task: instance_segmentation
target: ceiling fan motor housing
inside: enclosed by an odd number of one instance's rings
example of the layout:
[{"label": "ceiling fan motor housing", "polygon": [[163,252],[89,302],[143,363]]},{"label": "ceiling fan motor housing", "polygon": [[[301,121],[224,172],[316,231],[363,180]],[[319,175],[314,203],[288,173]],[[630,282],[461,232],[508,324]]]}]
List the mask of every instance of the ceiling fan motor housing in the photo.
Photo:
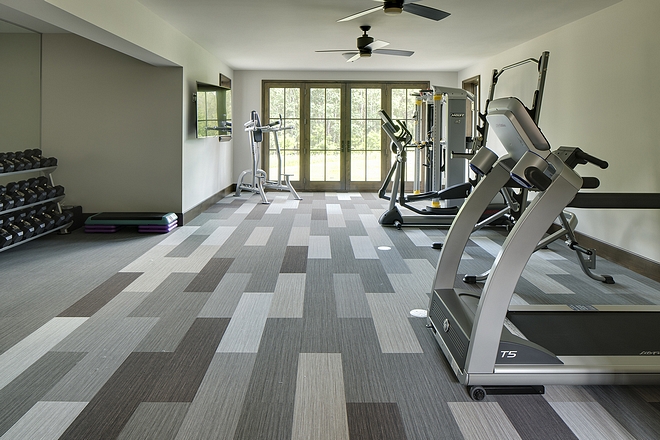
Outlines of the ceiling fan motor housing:
[{"label": "ceiling fan motor housing", "polygon": [[383,8],[385,13],[389,15],[394,15],[399,14],[402,12],[403,8],[403,0],[395,1],[391,1],[385,0]]}]

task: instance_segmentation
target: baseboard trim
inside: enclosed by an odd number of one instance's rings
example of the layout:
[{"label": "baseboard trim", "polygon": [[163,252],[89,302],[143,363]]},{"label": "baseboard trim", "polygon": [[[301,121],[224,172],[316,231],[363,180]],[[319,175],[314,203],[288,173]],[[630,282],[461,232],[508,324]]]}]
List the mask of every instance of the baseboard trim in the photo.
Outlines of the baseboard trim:
[{"label": "baseboard trim", "polygon": [[180,224],[185,225],[205,211],[210,207],[215,204],[220,200],[233,192],[233,185],[230,185],[202,202],[184,213],[179,214]]},{"label": "baseboard trim", "polygon": [[[589,236],[575,231],[575,236],[580,245],[586,248],[595,249],[598,256],[627,268],[639,274],[658,282],[660,282],[660,264],[654,261]],[[551,233],[560,229],[559,225],[553,224],[550,231]]]}]

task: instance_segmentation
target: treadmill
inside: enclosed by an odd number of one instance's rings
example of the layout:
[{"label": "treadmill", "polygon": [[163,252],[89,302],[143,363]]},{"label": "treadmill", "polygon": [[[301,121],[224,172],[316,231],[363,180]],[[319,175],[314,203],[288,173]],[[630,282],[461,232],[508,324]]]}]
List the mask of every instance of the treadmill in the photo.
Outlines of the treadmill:
[{"label": "treadmill", "polygon": [[[562,160],[567,146],[560,155],[550,150],[550,145],[521,102],[515,98],[501,98],[490,103],[488,118],[490,125],[508,152],[494,164],[463,205],[450,229],[440,255],[428,312],[428,325],[460,382],[468,387],[470,395],[474,400],[483,400],[487,394],[542,393],[545,385],[556,384],[579,385],[613,384],[659,384],[660,378],[660,306],[652,305],[613,306],[609,305],[578,306],[564,305],[510,305],[515,287],[531,255],[545,232],[573,199],[583,184],[583,179]],[[477,219],[499,188],[510,177],[526,187],[540,192],[523,213],[507,237],[491,268],[481,294],[454,288],[454,282],[462,254]],[[577,149],[582,163],[591,163],[605,169],[607,163]],[[470,164],[478,169],[480,164]]]}]

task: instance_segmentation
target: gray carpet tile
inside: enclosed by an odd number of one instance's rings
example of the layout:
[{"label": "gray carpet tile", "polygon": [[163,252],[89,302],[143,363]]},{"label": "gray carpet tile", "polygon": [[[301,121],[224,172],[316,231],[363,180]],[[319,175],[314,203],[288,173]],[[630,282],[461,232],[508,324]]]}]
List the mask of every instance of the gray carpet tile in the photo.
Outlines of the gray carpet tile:
[{"label": "gray carpet tile", "polygon": [[176,435],[176,440],[219,439],[232,439],[236,430],[255,362],[256,354],[246,353],[216,353],[194,398]]},{"label": "gray carpet tile", "polygon": [[34,405],[80,361],[84,357],[85,353],[66,353],[48,352],[41,358],[5,387],[0,390],[0,437],[7,431]]},{"label": "gray carpet tile", "polygon": [[211,258],[185,289],[186,292],[213,292],[222,279],[234,260],[230,258]]},{"label": "gray carpet tile", "polygon": [[387,360],[389,355],[384,355],[381,350],[373,320],[368,318],[357,319],[352,318],[339,319],[338,323],[341,333],[341,348],[345,389],[347,402],[360,403],[386,403],[395,401],[395,394],[393,388],[388,380]]},{"label": "gray carpet tile", "polygon": [[190,403],[170,402],[141,402],[129,420],[119,434],[118,440],[140,439],[149,440],[171,440],[175,439],[178,429],[187,413]]},{"label": "gray carpet tile", "polygon": [[[618,423],[637,439],[652,439],[657,437],[660,432],[660,415],[654,407],[645,402],[639,400],[638,395],[632,387],[588,386],[587,390],[602,407],[617,420]],[[647,422],[641,424],[639,422],[640,417]]]},{"label": "gray carpet tile", "polygon": [[19,440],[28,439],[58,439],[70,424],[80,413],[85,408],[86,402],[37,402],[12,428],[3,435],[3,439]]},{"label": "gray carpet tile", "polygon": [[334,291],[337,309],[337,317],[342,318],[371,318],[371,313],[364,288],[359,274],[335,274],[333,276]]},{"label": "gray carpet tile", "polygon": [[204,318],[231,318],[236,308],[249,281],[251,274],[237,273],[229,273],[224,276],[203,307],[198,316]]},{"label": "gray carpet tile", "polygon": [[[42,400],[55,401],[90,401],[129,356],[140,342],[144,338],[157,322],[157,318],[126,318],[122,320],[113,321],[112,326],[105,327],[91,338],[85,338],[82,345],[75,347],[71,347],[70,351],[87,351],[87,355],[79,362],[44,396]],[[66,340],[65,345],[73,345]]]},{"label": "gray carpet tile", "polygon": [[[388,204],[372,193],[303,193],[301,202],[284,193],[269,193],[270,205],[261,205],[259,195],[228,196],[189,223],[168,234],[142,235],[124,231],[114,234],[85,234],[78,230],[68,236],[45,238],[0,255],[0,430],[8,438],[116,439],[141,438],[176,439],[365,439],[619,438],[660,439],[660,386],[547,386],[544,396],[488,396],[484,402],[473,402],[450,368],[424,319],[411,316],[411,309],[426,308],[439,254],[430,244],[444,239],[448,228],[382,227],[377,220]],[[514,304],[660,304],[660,284],[600,258],[596,272],[614,275],[617,284],[607,285],[588,279],[579,269],[572,251],[558,241],[533,256],[515,290]],[[506,236],[504,229],[483,229],[472,234],[455,279],[456,286],[478,293],[483,283],[469,285],[462,282],[463,273],[479,274],[490,267]]]},{"label": "gray carpet tile", "polygon": [[0,376],[0,389],[7,385],[20,375],[28,368],[85,322],[86,318],[66,317],[55,317],[24,339],[0,355],[0,370],[2,373]]},{"label": "gray carpet tile", "polygon": [[104,306],[137,278],[141,275],[138,273],[117,273],[99,285],[78,301],[58,315],[59,317],[69,316],[88,317],[94,315],[98,310]]},{"label": "gray carpet tile", "polygon": [[176,257],[189,257],[192,253],[195,250],[206,240],[207,236],[205,235],[197,235],[194,233],[189,236],[181,243],[169,252],[166,256],[171,258]]}]

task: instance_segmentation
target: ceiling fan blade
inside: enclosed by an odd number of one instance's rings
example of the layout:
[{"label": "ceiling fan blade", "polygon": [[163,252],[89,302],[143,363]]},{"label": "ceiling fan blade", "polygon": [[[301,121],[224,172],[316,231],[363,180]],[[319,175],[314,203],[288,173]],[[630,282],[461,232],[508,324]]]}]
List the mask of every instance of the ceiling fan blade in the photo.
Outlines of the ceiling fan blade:
[{"label": "ceiling fan blade", "polygon": [[382,10],[383,6],[376,6],[378,7],[371,8],[355,14],[346,17],[341,19],[337,20],[337,22],[343,22],[352,20],[363,16],[379,10]]},{"label": "ceiling fan blade", "polygon": [[318,50],[314,52],[321,53],[333,53],[339,52],[343,53],[344,52],[351,51],[350,49],[347,49],[343,50]]},{"label": "ceiling fan blade", "polygon": [[379,40],[376,40],[364,47],[367,49],[369,49],[373,51],[376,50],[380,49],[390,44],[391,43]]},{"label": "ceiling fan blade", "polygon": [[414,3],[405,3],[403,6],[403,11],[426,18],[431,19],[437,21],[441,20],[447,17],[451,14],[444,11],[432,8]]},{"label": "ceiling fan blade", "polygon": [[409,57],[413,55],[415,53],[412,51],[405,50],[387,49],[378,49],[371,52],[384,55],[405,56]]},{"label": "ceiling fan blade", "polygon": [[360,58],[360,56],[361,56],[359,52],[350,52],[342,54],[347,60],[347,62],[352,62]]}]

